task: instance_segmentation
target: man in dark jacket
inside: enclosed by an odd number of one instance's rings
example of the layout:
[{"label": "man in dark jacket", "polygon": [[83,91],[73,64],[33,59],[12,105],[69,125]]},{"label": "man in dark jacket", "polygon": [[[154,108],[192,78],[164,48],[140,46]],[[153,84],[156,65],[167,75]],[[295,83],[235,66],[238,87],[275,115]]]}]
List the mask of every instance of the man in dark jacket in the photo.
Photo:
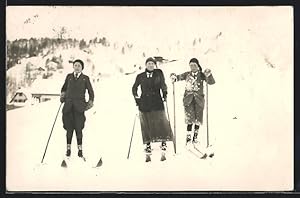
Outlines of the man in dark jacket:
[{"label": "man in dark jacket", "polygon": [[[83,74],[82,71],[84,68],[84,64],[82,60],[77,59],[73,62],[73,66],[74,72],[67,75],[67,76],[61,90],[61,96],[60,100],[65,103],[62,110],[63,116],[62,115],[63,123],[63,127],[67,132],[66,136],[67,140],[67,149],[66,156],[70,157],[71,153],[71,143],[74,129],[75,130],[77,139],[78,151],[78,156],[83,158],[82,149],[82,129],[84,128],[84,124],[86,119],[84,113],[85,111],[89,109],[93,106],[94,96],[94,92],[90,81],[88,76]],[[88,89],[89,99],[87,103],[85,100],[85,93]]]}]

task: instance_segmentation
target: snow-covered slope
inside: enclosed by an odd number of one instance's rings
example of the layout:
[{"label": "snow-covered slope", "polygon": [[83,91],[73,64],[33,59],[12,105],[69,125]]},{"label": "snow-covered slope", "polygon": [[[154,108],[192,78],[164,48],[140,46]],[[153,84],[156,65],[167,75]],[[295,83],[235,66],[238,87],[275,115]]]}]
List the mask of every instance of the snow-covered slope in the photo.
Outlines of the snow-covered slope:
[{"label": "snow-covered slope", "polygon": [[[185,129],[182,104],[181,106],[183,89],[180,83],[176,84],[177,156],[173,155],[172,142],[168,143],[169,150],[166,162],[159,162],[159,151],[155,151],[150,164],[144,163],[143,148],[138,118],[136,123],[131,150],[130,159],[126,160],[136,108],[131,95],[131,87],[135,76],[121,76],[105,79],[94,85],[96,95],[95,102],[95,107],[86,113],[87,121],[84,131],[83,146],[88,162],[83,165],[76,157],[77,151],[75,138],[73,141],[72,155],[73,159],[69,168],[65,169],[59,167],[65,152],[65,132],[62,127],[61,112],[58,117],[43,165],[40,162],[60,102],[55,100],[28,107],[7,112],[7,182],[9,190],[86,190],[109,191],[138,190],[236,190],[240,189],[249,190],[265,190],[288,189],[291,184],[292,150],[292,114],[288,110],[291,104],[282,97],[272,100],[273,93],[263,94],[268,85],[276,86],[283,90],[288,90],[279,83],[282,79],[278,78],[279,71],[268,69],[268,81],[256,87],[256,92],[261,93],[252,99],[245,100],[245,96],[241,96],[235,92],[240,87],[238,83],[231,84],[226,93],[221,90],[226,88],[226,83],[218,79],[216,74],[217,84],[210,87],[209,98],[210,133],[215,157],[207,160],[200,160],[184,150]],[[168,107],[173,126],[173,108],[172,97],[170,89]],[[206,146],[205,125],[201,128],[201,139]],[[92,169],[97,163],[101,156],[103,160],[103,166],[97,169]]]},{"label": "snow-covered slope", "polygon": [[[210,140],[215,156],[204,160],[198,159],[184,149],[185,129],[182,101],[184,82],[175,83],[177,152],[174,156],[172,142],[168,143],[167,161],[161,163],[157,143],[151,163],[145,163],[139,122],[137,118],[133,137],[130,158],[126,158],[137,108],[131,95],[131,87],[137,75],[121,75],[116,68],[131,69],[131,65],[145,60],[140,58],[143,46],[124,55],[114,53],[111,48],[95,48],[92,55],[87,55],[99,70],[110,75],[93,84],[95,91],[95,106],[86,113],[87,120],[83,133],[83,151],[87,158],[87,163],[82,163],[77,156],[76,140],[73,136],[72,158],[69,168],[65,169],[60,167],[66,148],[65,132],[62,127],[61,112],[58,117],[43,164],[40,163],[60,103],[57,99],[36,105],[13,110],[7,112],[7,190],[90,191],[139,191],[226,190],[254,190],[258,191],[269,190],[293,190],[293,40],[292,19],[290,15],[283,15],[275,21],[272,17],[253,16],[242,20],[236,20],[234,10],[231,10],[231,24],[211,28],[198,45],[191,46],[173,44],[170,49],[162,44],[163,53],[167,58],[179,60],[174,62],[160,65],[165,75],[169,90],[168,99],[168,107],[172,127],[174,122],[173,91],[169,76],[173,72],[178,73],[187,71],[189,58],[198,57],[203,69],[210,68],[216,80],[216,84],[209,87],[209,130]],[[201,145],[206,146],[206,124],[200,128]],[[91,168],[103,157],[103,166],[99,168]],[[71,67],[66,67],[66,72],[72,72]],[[259,20],[260,24],[252,22]]]}]

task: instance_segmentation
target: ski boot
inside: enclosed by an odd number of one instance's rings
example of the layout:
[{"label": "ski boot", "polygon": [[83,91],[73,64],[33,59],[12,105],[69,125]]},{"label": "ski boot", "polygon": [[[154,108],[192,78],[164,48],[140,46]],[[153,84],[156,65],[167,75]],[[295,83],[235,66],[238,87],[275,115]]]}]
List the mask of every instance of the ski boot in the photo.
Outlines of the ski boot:
[{"label": "ski boot", "polygon": [[71,153],[71,144],[67,144],[67,146],[66,157],[70,157]]},{"label": "ski boot", "polygon": [[192,140],[191,135],[191,134],[188,130],[188,133],[186,137],[186,144],[187,146],[190,142],[191,143]]},{"label": "ski boot", "polygon": [[167,148],[166,142],[163,141],[160,147],[162,151],[166,151],[166,147]]},{"label": "ski boot", "polygon": [[83,153],[82,150],[78,150],[78,157],[82,157],[81,158],[83,157]]},{"label": "ski boot", "polygon": [[71,153],[71,149],[67,149],[66,156],[66,157],[70,157]]},{"label": "ski boot", "polygon": [[146,156],[146,162],[150,162],[151,160],[151,156],[150,158],[152,151],[151,146],[149,142],[146,146],[145,150]]},{"label": "ski boot", "polygon": [[197,136],[198,138],[198,130],[195,130],[194,133],[192,143],[195,144],[199,143]]},{"label": "ski boot", "polygon": [[152,152],[151,145],[148,143],[146,146],[145,150],[143,150],[147,153],[145,154],[151,154]]},{"label": "ski boot", "polygon": [[78,147],[78,157],[83,158],[84,160],[82,149],[82,144],[79,144]]},{"label": "ski boot", "polygon": [[83,155],[82,149],[81,149],[79,150],[78,151],[78,157],[80,157],[85,163],[86,161],[86,159]]},{"label": "ski boot", "polygon": [[162,152],[161,155],[161,159],[159,160],[164,161],[166,160],[166,155],[165,157],[166,153],[166,149],[167,147],[166,142],[162,142],[161,147]]}]

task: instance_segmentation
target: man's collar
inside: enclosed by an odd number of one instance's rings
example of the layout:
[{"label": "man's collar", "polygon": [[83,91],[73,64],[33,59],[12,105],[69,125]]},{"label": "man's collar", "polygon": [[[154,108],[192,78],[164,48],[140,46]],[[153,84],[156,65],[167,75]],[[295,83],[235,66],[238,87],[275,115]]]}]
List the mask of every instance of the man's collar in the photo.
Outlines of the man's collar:
[{"label": "man's collar", "polygon": [[146,68],[146,70],[145,68],[146,73],[153,73],[154,70],[150,71]]},{"label": "man's collar", "polygon": [[79,78],[79,76],[80,76],[82,72],[76,73],[75,71],[73,75],[76,77],[77,74]]},{"label": "man's collar", "polygon": [[192,75],[197,75],[198,73],[198,71],[194,72],[192,72]]},{"label": "man's collar", "polygon": [[146,74],[147,78],[151,78],[153,75],[153,70],[151,71],[146,70]]}]

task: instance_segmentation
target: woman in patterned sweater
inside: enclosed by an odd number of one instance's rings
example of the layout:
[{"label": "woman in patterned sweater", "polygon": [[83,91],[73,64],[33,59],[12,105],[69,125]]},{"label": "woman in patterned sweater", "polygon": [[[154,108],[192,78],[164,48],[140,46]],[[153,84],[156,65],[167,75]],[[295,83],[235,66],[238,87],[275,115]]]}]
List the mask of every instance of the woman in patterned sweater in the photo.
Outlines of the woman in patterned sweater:
[{"label": "woman in patterned sweater", "polygon": [[[183,73],[179,75],[172,73],[171,78],[172,82],[175,82],[183,80],[185,81],[185,90],[183,99],[183,103],[185,112],[185,122],[187,125],[187,132],[186,143],[193,141],[193,143],[198,143],[197,138],[200,126],[203,122],[203,113],[205,101],[203,90],[203,81],[206,81],[210,85],[214,84],[215,82],[210,70],[206,69],[203,74],[200,64],[196,58],[192,58],[189,63],[189,64],[191,70]],[[194,124],[194,129],[193,140],[192,137],[192,128]]]}]

